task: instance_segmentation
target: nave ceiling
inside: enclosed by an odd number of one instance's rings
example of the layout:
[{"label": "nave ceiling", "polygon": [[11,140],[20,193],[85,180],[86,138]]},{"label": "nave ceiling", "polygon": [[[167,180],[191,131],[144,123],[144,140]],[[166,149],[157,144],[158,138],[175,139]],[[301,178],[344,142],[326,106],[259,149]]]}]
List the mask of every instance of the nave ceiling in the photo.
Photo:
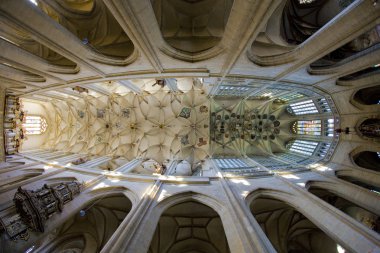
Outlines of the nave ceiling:
[{"label": "nave ceiling", "polygon": [[[273,101],[218,97],[210,99],[207,95],[202,83],[199,79],[187,78],[181,78],[176,81],[177,91],[172,91],[166,86],[155,85],[156,80],[152,79],[134,80],[130,82],[143,92],[137,94],[130,91],[120,84],[111,82],[86,87],[98,87],[86,92],[77,93],[77,97],[67,95],[65,99],[59,101],[56,97],[66,95],[58,90],[55,94],[55,98],[50,98],[49,102],[35,102],[43,104],[46,109],[49,126],[44,146],[51,149],[74,153],[86,154],[90,157],[107,156],[128,161],[138,158],[155,161],[161,164],[167,163],[168,159],[185,160],[194,167],[207,158],[214,157],[227,157],[253,155],[269,155],[275,152],[286,152],[285,143],[291,139],[288,120],[281,127],[282,115],[286,115],[284,110],[286,105],[273,103]],[[101,94],[102,89],[108,91],[109,95]],[[116,166],[108,165],[108,169]]]},{"label": "nave ceiling", "polygon": [[[191,163],[196,163],[210,155],[208,150],[209,114],[209,102],[204,91],[192,85],[192,78],[182,80],[191,88],[185,92],[176,94],[167,89],[161,88],[144,92],[140,95],[129,92],[123,94],[113,93],[109,96],[103,95],[96,97],[89,95],[79,99],[71,99],[67,101],[55,101],[51,104],[53,109],[52,114],[54,129],[50,134],[47,146],[73,153],[87,153],[100,156],[104,155],[121,156],[129,160],[139,157],[153,159],[161,164],[168,159],[186,159]],[[139,81],[144,86],[151,86],[156,80]]]},{"label": "nave ceiling", "polygon": [[[0,122],[0,130],[4,126],[5,149],[9,160],[0,166],[0,186],[2,213],[7,228],[13,229],[15,212],[10,199],[16,188],[46,193],[46,185],[66,189],[57,182],[76,182],[84,188],[76,199],[69,200],[62,213],[57,207],[47,218],[44,233],[34,231],[29,241],[7,240],[5,249],[48,252],[119,252],[121,248],[126,252],[313,252],[368,252],[379,247],[379,206],[375,204],[379,190],[379,150],[380,4],[374,0],[67,0],[0,0],[0,100],[4,100],[4,120]],[[23,136],[26,116],[41,117],[39,133]],[[51,203],[41,198],[40,202],[49,210]],[[359,206],[372,209],[373,213],[360,211]],[[349,200],[339,199],[339,194]]]}]

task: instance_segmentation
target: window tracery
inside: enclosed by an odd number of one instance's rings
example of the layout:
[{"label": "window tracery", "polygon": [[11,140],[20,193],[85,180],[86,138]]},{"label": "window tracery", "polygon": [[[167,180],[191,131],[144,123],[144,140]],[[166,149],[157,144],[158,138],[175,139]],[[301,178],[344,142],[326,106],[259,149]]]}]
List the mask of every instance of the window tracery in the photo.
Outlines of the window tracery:
[{"label": "window tracery", "polygon": [[297,115],[315,114],[320,113],[331,113],[331,109],[328,102],[325,98],[320,98],[316,99],[311,99],[298,102],[290,104],[287,108],[287,110],[290,114]]},{"label": "window tracery", "polygon": [[316,155],[317,156],[322,158],[326,156],[330,148],[331,144],[332,143],[323,142],[322,144],[321,142],[317,150]]},{"label": "window tracery", "polygon": [[248,176],[258,172],[264,172],[262,171],[264,170],[257,166],[250,164],[246,161],[244,159],[238,158],[219,158],[214,160],[219,169],[227,176],[232,175]]},{"label": "window tracery", "polygon": [[45,133],[47,129],[48,125],[45,118],[42,118],[44,117],[33,115],[35,116],[26,116],[25,118],[25,122],[23,123],[23,127],[25,130],[27,135],[39,135]]},{"label": "window tracery", "polygon": [[315,105],[313,101],[314,100],[305,100],[307,101],[303,101],[295,103],[289,105],[287,109],[289,113],[296,115],[310,114],[314,114],[318,113],[317,107]]},{"label": "window tracery", "polygon": [[296,140],[289,142],[287,145],[289,151],[297,153],[308,156],[314,155],[313,154],[316,149],[318,145],[318,142],[302,140]]},{"label": "window tracery", "polygon": [[224,159],[215,159],[215,160],[217,164],[220,169],[232,169],[237,168],[235,169],[242,168],[249,168],[253,167],[246,162],[241,159],[235,158],[226,158]]},{"label": "window tracery", "polygon": [[321,124],[321,120],[300,120],[302,121],[297,121],[293,123],[292,128],[292,132],[296,134],[307,135],[315,135],[320,136],[321,134],[322,127]]},{"label": "window tracery", "polygon": [[270,99],[282,93],[287,91],[286,89],[272,88],[267,88],[249,97],[249,99]]},{"label": "window tracery", "polygon": [[283,160],[290,162],[288,163],[293,163],[302,164],[305,159],[305,158],[299,155],[292,153],[280,153],[282,154],[277,154],[276,156]]},{"label": "window tracery", "polygon": [[245,86],[239,86],[227,85],[223,85],[219,87],[219,89],[217,93],[218,96],[243,96],[251,92],[253,88]]},{"label": "window tracery", "polygon": [[332,137],[334,136],[334,134],[335,120],[333,119],[327,119],[326,121],[325,119],[324,126],[325,131],[325,136]]},{"label": "window tracery", "polygon": [[278,97],[277,100],[279,100],[287,102],[297,99],[301,99],[301,98],[305,97],[305,95],[301,93],[297,92],[291,92],[293,93],[286,94]]},{"label": "window tracery", "polygon": [[318,119],[314,120],[305,120],[295,121],[292,125],[291,129],[292,133],[302,135],[311,135],[318,136],[325,135],[323,136],[333,137],[334,135],[334,119],[327,119],[323,120]]},{"label": "window tracery", "polygon": [[331,111],[331,110],[327,101],[326,98],[320,98],[316,100],[317,103],[316,104],[318,108],[320,113],[330,113]]}]

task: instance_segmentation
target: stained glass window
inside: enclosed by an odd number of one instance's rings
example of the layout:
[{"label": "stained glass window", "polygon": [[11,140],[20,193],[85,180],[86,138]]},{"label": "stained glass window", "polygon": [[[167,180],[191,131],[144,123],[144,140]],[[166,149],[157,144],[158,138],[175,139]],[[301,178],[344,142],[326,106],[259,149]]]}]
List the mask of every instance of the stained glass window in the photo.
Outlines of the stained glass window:
[{"label": "stained glass window", "polygon": [[297,121],[293,123],[292,129],[293,133],[303,135],[315,135],[320,136],[321,134],[321,129],[322,125],[321,124],[321,120],[303,120],[301,121]]},{"label": "stained glass window", "polygon": [[40,116],[26,116],[25,122],[23,123],[23,127],[25,130],[27,135],[36,135],[43,134],[46,130],[48,125],[47,124],[46,119]]},{"label": "stained glass window", "polygon": [[328,119],[324,121],[324,128],[325,130],[324,129],[325,136],[332,137],[334,136],[334,119]]}]

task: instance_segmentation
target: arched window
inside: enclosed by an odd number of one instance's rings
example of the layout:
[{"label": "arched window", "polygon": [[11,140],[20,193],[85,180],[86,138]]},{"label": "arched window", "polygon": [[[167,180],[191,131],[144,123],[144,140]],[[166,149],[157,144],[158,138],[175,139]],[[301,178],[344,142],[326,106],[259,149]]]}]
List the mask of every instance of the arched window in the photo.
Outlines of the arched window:
[{"label": "arched window", "polygon": [[316,106],[313,101],[314,100],[308,100],[304,101],[295,103],[289,105],[288,109],[289,113],[296,115],[310,114],[314,114],[318,113],[317,107]]},{"label": "arched window", "polygon": [[249,164],[246,160],[238,158],[221,158],[217,159],[213,159],[218,167],[224,174],[229,175],[250,175],[255,172],[260,171],[260,168],[257,166]]},{"label": "arched window", "polygon": [[253,91],[254,89],[253,87],[245,86],[239,86],[226,84],[220,86],[218,91],[217,94],[219,96],[234,96],[241,97],[245,96]]},{"label": "arched window", "polygon": [[320,136],[321,134],[322,127],[321,124],[321,120],[300,120],[302,121],[297,121],[293,123],[292,128],[292,132],[296,134],[305,135],[315,135]]},{"label": "arched window", "polygon": [[321,120],[317,119],[319,120],[307,120],[295,121],[292,125],[291,130],[294,134],[305,135],[310,135],[321,136],[322,134],[325,136],[332,137],[334,134],[334,119],[329,119]]},{"label": "arched window", "polygon": [[46,130],[48,125],[47,124],[46,119],[40,116],[26,116],[25,118],[25,122],[22,124],[26,134],[29,135],[36,135],[43,134]]},{"label": "arched window", "polygon": [[325,98],[319,98],[313,100],[311,99],[303,101],[290,104],[287,108],[287,110],[290,114],[295,115],[318,114],[316,113],[331,113],[331,109],[329,105],[329,104]]},{"label": "arched window", "polygon": [[313,154],[316,149],[318,145],[318,142],[313,141],[299,140],[293,140],[295,141],[290,141],[287,145],[287,149],[288,147],[289,151],[297,153],[308,156],[314,155]]}]

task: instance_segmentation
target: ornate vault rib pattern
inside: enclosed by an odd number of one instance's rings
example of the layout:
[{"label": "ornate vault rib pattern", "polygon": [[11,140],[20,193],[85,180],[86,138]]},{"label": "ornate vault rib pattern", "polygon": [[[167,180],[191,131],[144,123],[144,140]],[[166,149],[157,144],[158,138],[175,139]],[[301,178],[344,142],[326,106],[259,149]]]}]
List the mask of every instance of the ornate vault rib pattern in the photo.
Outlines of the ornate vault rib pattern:
[{"label": "ornate vault rib pattern", "polygon": [[209,102],[203,90],[194,88],[184,93],[175,93],[160,89],[154,92],[138,94],[130,93],[122,95],[114,93],[109,96],[101,96],[97,97],[87,96],[82,99],[70,99],[66,101],[56,101],[52,103],[55,116],[54,125],[58,127],[49,135],[48,147],[75,153],[89,153],[95,155],[121,156],[129,160],[139,157],[148,159],[152,159],[161,164],[168,159],[184,159],[191,163],[196,163],[208,156]]}]

